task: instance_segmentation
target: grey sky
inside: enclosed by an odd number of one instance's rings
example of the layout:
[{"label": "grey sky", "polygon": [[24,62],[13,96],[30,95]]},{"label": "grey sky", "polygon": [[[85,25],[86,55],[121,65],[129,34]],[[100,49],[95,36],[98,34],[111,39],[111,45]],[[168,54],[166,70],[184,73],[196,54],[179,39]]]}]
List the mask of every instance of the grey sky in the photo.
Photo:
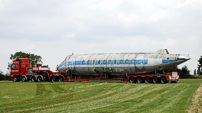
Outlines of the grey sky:
[{"label": "grey sky", "polygon": [[41,55],[45,64],[48,64],[53,71],[57,64],[61,63],[65,58],[65,57],[73,52],[76,54],[85,53],[133,52],[148,52],[166,48],[172,53],[190,54],[191,60],[188,61],[179,66],[187,65],[192,74],[198,63],[197,61],[202,54],[201,52],[202,44],[201,32],[202,28],[202,0],[147,0],[143,1],[137,0],[71,0],[21,0],[0,0],[0,57],[1,55],[0,64],[0,69],[5,73],[7,70],[7,63],[10,62],[9,58],[11,53],[12,54],[19,51]]}]

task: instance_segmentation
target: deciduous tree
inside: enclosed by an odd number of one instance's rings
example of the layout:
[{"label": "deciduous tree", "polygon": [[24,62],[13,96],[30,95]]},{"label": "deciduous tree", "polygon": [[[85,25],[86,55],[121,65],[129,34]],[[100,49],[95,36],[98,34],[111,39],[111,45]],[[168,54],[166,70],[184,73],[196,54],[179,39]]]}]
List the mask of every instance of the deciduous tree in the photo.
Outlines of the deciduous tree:
[{"label": "deciduous tree", "polygon": [[202,57],[201,55],[198,61],[199,62],[198,67],[198,75],[201,75],[201,70],[200,70],[202,66]]},{"label": "deciduous tree", "polygon": [[167,73],[170,72],[178,72],[178,74],[179,76],[184,78],[189,77],[190,73],[190,71],[186,65],[181,68],[183,69],[180,69],[176,66],[174,66],[164,71]]},{"label": "deciduous tree", "polygon": [[196,75],[196,68],[194,71],[194,75]]},{"label": "deciduous tree", "polygon": [[0,80],[4,80],[4,75],[2,71],[0,71]]},{"label": "deciduous tree", "polygon": [[[29,53],[25,53],[20,51],[21,52],[16,52],[15,54],[11,54],[10,59],[10,60],[14,60],[20,58],[27,58],[29,60],[30,66],[32,66],[33,67],[35,63],[42,62],[42,57],[39,55],[37,55]],[[9,71],[11,64],[12,63],[8,63],[8,68],[7,68]]]}]

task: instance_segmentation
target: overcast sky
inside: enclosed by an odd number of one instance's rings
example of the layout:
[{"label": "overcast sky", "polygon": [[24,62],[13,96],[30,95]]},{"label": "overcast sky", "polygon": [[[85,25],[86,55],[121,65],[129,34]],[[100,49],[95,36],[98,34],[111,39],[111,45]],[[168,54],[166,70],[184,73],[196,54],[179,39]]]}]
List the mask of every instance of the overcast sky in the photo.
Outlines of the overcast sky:
[{"label": "overcast sky", "polygon": [[197,67],[199,57],[202,56],[202,0],[0,0],[0,70],[5,73],[8,72],[7,67],[8,62],[11,62],[9,58],[11,54],[19,51],[41,55],[43,63],[48,64],[52,70],[55,70],[56,66],[64,60],[66,56],[71,54],[92,53],[101,53],[144,52],[148,52],[166,48],[172,54],[189,54],[192,59],[178,66],[181,67],[187,65],[192,74]]}]

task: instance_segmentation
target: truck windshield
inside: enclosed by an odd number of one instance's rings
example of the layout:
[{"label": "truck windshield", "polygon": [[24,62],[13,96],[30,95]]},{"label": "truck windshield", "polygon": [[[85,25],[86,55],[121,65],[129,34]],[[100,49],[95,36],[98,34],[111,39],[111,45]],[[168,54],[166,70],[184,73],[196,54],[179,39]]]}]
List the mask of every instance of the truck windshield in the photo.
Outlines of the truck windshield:
[{"label": "truck windshield", "polygon": [[14,63],[11,67],[11,69],[14,69],[15,67]]}]

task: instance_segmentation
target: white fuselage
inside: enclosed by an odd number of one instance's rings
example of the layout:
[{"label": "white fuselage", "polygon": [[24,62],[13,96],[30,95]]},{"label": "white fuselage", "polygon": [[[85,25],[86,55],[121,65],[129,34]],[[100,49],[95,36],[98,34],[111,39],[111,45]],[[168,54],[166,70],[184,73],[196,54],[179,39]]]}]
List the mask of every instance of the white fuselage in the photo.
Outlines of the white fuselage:
[{"label": "white fuselage", "polygon": [[85,54],[71,55],[67,56],[65,60],[58,66],[58,71],[62,73],[67,73],[68,71],[75,75],[100,75],[104,74],[113,75],[124,75],[125,73],[130,74],[144,74],[159,70],[163,70],[168,68],[172,66],[180,64],[190,59],[188,56],[183,56],[183,58],[181,58],[180,54],[157,53],[156,53],[96,53],[92,54]]}]

